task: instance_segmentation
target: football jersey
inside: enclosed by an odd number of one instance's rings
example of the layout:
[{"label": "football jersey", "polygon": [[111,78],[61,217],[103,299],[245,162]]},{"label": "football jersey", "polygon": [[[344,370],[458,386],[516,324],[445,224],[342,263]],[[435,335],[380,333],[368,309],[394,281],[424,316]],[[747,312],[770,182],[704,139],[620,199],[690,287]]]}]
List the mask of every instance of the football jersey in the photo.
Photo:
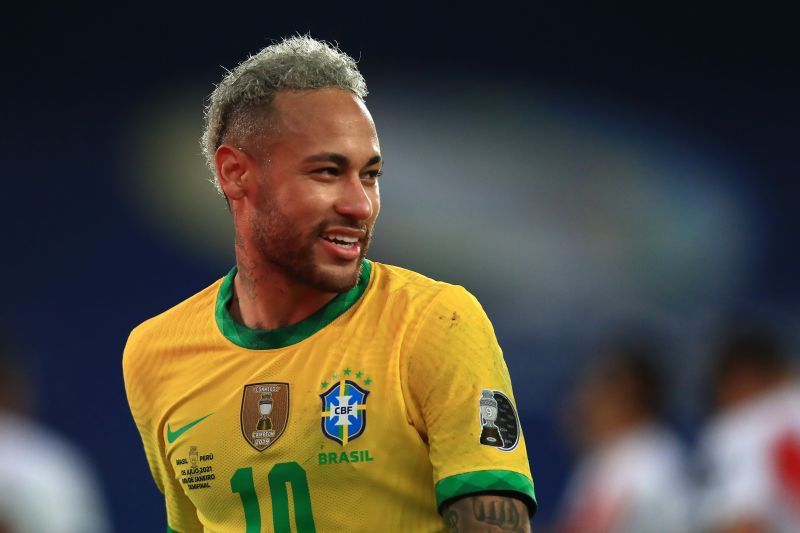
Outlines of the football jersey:
[{"label": "football jersey", "polygon": [[768,531],[779,533],[795,533],[800,530],[800,384],[793,383],[763,394],[716,416],[702,434],[700,440],[700,459],[706,478],[700,500],[700,517],[702,528],[710,530],[721,529],[741,521],[758,521],[764,523]]},{"label": "football jersey", "polygon": [[439,508],[449,499],[473,493],[503,491],[525,500],[532,515],[537,503],[507,369],[490,322],[476,299],[461,287],[435,281],[400,268],[364,261],[358,284],[300,323],[272,330],[253,330],[235,321],[228,311],[236,269],[203,291],[132,330],[122,358],[127,396],[156,484],[166,497],[168,531],[188,532],[333,531],[445,531]]},{"label": "football jersey", "polygon": [[690,524],[690,486],[686,454],[680,441],[669,429],[653,421],[632,428],[597,447],[582,458],[567,485],[562,515],[557,531],[564,533],[683,533],[692,530]]}]

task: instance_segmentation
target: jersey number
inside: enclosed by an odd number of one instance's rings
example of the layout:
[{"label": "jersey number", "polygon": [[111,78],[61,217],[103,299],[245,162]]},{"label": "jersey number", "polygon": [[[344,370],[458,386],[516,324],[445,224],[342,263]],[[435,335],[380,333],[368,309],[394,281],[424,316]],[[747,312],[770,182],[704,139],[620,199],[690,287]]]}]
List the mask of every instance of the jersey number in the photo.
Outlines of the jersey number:
[{"label": "jersey number", "polygon": [[[316,531],[312,513],[311,502],[307,477],[304,469],[296,462],[278,463],[269,471],[268,478],[272,506],[273,524],[275,533],[290,533],[289,501],[288,497],[287,484],[291,484],[297,531],[303,533]],[[230,481],[232,492],[240,495],[243,505],[246,524],[246,533],[261,533],[261,515],[251,467],[237,469]]]}]

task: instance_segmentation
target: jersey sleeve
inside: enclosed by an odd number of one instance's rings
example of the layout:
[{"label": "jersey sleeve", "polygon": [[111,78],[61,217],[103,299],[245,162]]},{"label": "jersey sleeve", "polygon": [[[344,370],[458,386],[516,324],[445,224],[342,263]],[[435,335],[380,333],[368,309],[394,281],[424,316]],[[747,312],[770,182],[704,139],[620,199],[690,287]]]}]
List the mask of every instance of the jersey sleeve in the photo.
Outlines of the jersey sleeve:
[{"label": "jersey sleeve", "polygon": [[477,300],[462,287],[448,285],[432,301],[419,317],[413,328],[401,374],[409,420],[428,444],[438,509],[447,501],[465,495],[488,492],[508,493],[525,501],[532,516],[536,508],[534,488],[508,371],[491,324]]},{"label": "jersey sleeve", "polygon": [[166,533],[186,533],[203,532],[203,527],[197,517],[196,509],[172,474],[173,470],[166,460],[163,426],[159,423],[152,400],[158,393],[150,387],[158,381],[151,373],[158,367],[145,361],[142,343],[135,329],[129,338],[125,348],[123,359],[123,372],[127,396],[132,415],[143,442],[146,458],[156,485],[165,497],[167,520]]}]

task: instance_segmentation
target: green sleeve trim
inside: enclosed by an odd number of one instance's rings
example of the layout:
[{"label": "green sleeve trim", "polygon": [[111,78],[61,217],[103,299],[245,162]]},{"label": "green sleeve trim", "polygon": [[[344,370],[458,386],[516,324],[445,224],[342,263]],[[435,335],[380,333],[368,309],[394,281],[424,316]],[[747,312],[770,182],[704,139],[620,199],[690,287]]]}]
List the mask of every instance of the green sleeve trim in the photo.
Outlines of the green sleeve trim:
[{"label": "green sleeve trim", "polygon": [[252,329],[235,321],[228,310],[228,305],[233,296],[233,282],[237,269],[236,265],[222,281],[217,297],[215,308],[216,322],[223,335],[229,340],[240,347],[257,350],[276,349],[283,348],[298,343],[318,332],[349,309],[359,300],[366,290],[370,279],[372,266],[370,261],[363,259],[358,282],[351,290],[339,294],[319,310],[299,323],[270,330],[262,330]]},{"label": "green sleeve trim", "polygon": [[440,512],[442,506],[447,500],[467,495],[484,492],[513,492],[522,497],[528,507],[531,518],[536,511],[537,505],[533,482],[527,477],[516,472],[504,470],[483,470],[450,476],[439,481],[435,487],[437,508]]},{"label": "green sleeve trim", "polygon": [[166,533],[181,533],[176,530],[172,529],[168,524],[166,527]]}]

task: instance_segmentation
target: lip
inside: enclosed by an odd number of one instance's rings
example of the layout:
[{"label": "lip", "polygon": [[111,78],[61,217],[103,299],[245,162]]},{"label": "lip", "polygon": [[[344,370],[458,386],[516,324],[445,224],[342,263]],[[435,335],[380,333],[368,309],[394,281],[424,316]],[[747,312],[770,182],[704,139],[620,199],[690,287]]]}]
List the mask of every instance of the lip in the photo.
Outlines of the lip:
[{"label": "lip", "polygon": [[331,227],[326,229],[321,235],[336,234],[359,239],[360,242],[366,237],[366,231],[350,227],[343,227]]},{"label": "lip", "polygon": [[[350,261],[358,259],[361,253],[361,249],[362,243],[359,241],[355,242],[351,248],[343,248],[327,240],[320,236],[318,239],[326,251],[337,259],[341,260]],[[328,233],[338,233],[342,235],[357,237],[357,235],[348,235],[343,232],[342,233],[330,231]]]}]

